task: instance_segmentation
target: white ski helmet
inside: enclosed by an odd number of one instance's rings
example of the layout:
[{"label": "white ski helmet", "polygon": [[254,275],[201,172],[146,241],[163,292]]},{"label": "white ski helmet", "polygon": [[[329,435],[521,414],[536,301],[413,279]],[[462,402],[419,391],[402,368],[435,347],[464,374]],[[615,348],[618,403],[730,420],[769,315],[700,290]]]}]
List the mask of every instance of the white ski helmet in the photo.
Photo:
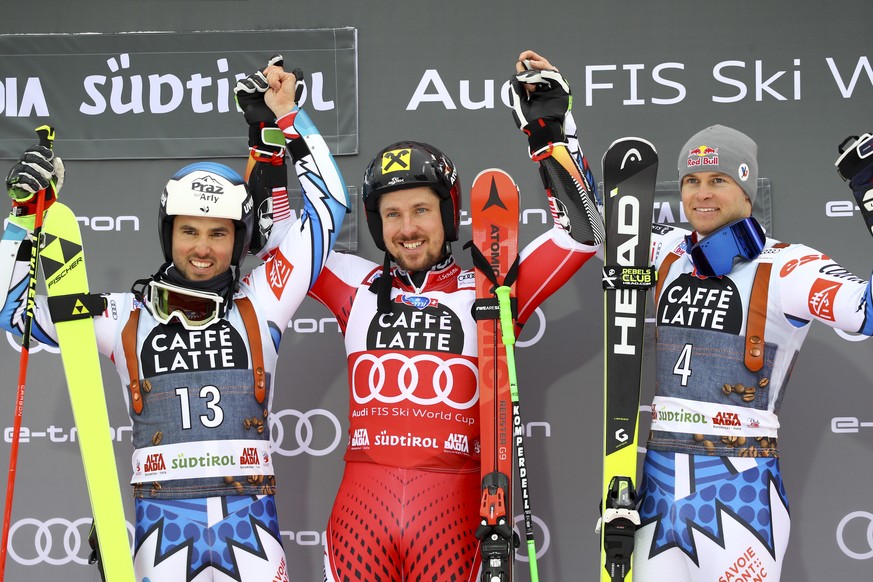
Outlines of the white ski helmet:
[{"label": "white ski helmet", "polygon": [[198,162],[180,169],[167,183],[161,196],[159,212],[159,232],[161,248],[166,261],[172,261],[172,244],[173,222],[175,216],[193,216],[231,219],[235,225],[235,233],[231,265],[238,269],[248,251],[253,227],[253,200],[243,179],[237,172],[222,164],[211,162]]}]

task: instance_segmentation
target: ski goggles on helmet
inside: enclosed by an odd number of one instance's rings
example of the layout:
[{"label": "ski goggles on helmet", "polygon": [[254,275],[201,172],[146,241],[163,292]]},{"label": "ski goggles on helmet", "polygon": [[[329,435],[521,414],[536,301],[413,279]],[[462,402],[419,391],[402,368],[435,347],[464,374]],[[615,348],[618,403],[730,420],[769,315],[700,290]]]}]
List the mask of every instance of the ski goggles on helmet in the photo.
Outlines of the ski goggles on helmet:
[{"label": "ski goggles on helmet", "polygon": [[148,305],[153,316],[161,323],[166,324],[175,318],[182,324],[185,329],[194,330],[208,326],[221,317],[224,298],[214,293],[189,289],[165,282],[152,280],[148,286]]},{"label": "ski goggles on helmet", "polygon": [[751,260],[757,257],[764,248],[766,237],[762,227],[754,218],[748,217],[726,225],[715,231],[696,243],[692,243],[691,237],[686,235],[686,241],[690,256],[699,274],[706,277],[719,277],[729,273],[738,260]]}]

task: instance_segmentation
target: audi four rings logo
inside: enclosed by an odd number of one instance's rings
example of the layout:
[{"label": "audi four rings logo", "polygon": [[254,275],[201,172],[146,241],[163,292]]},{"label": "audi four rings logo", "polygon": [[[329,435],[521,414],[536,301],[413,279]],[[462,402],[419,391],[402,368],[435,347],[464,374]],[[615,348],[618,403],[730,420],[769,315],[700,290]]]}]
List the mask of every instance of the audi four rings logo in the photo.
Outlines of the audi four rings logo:
[{"label": "audi four rings logo", "polygon": [[[457,410],[466,410],[478,402],[477,369],[475,363],[461,357],[442,358],[432,354],[417,354],[411,357],[398,353],[376,356],[365,353],[356,359],[351,375],[353,384],[352,391],[355,401],[359,404],[366,404],[374,400],[389,405],[407,400],[422,406],[444,404]],[[433,390],[433,397],[415,393],[420,385]],[[467,394],[453,394],[456,385],[471,387],[461,389]],[[422,377],[427,369],[432,369],[429,378]],[[424,366],[429,362],[434,366]],[[467,375],[466,380],[460,375]]]},{"label": "audi four rings logo", "polygon": [[[328,455],[336,449],[342,438],[342,432],[340,423],[336,416],[328,410],[319,408],[304,412],[292,409],[287,409],[271,414],[271,443],[272,451],[284,456],[296,456],[304,453],[318,457]],[[332,435],[332,440],[323,439],[325,434]],[[287,416],[296,419],[292,425],[290,420],[286,421]]]},{"label": "audi four rings logo", "polygon": [[[34,340],[32,340],[29,350],[29,354],[32,355],[44,350],[49,353],[57,354],[60,353],[59,348],[46,345]],[[21,344],[10,332],[6,331],[6,337],[8,342],[16,351],[21,352]]]},{"label": "audi four rings logo", "polygon": [[[865,560],[873,558],[873,513],[865,511],[854,511],[842,518],[836,529],[836,541],[841,550],[849,557],[858,560]],[[860,520],[860,527],[854,521]],[[863,531],[866,523],[866,537]],[[851,541],[851,545],[846,541],[848,537]],[[847,535],[847,528],[850,530]]]},{"label": "audi four rings logo", "polygon": [[[26,518],[13,523],[9,530],[8,553],[16,562],[26,566],[36,565],[42,563],[59,566],[71,563],[87,565],[91,550],[88,539],[92,518],[80,518],[72,522],[62,518],[51,518],[44,522],[33,518]],[[129,540],[133,538],[133,527],[127,522]]]}]

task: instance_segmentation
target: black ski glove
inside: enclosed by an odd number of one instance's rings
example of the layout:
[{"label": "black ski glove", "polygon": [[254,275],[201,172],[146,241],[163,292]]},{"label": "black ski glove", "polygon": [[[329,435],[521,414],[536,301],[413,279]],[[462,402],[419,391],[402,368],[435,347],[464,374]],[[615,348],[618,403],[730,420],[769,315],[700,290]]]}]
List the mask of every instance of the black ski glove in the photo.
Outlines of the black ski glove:
[{"label": "black ski glove", "polygon": [[58,193],[64,182],[65,170],[63,162],[51,149],[42,145],[33,145],[27,149],[9,171],[6,178],[7,191],[13,203],[9,220],[27,230],[33,230],[37,208],[37,193],[44,189],[45,202],[44,210],[48,209],[57,198]]},{"label": "black ski glove", "polygon": [[860,136],[848,136],[838,147],[840,155],[835,163],[838,173],[844,180],[848,180],[856,200],[869,230],[873,233],[873,135],[866,133]]},{"label": "black ski glove", "polygon": [[[285,148],[285,138],[282,132],[275,124],[275,115],[265,102],[264,95],[268,88],[267,80],[264,73],[266,67],[238,81],[234,88],[234,92],[237,103],[249,125],[248,144],[254,156],[263,160],[278,159],[284,158]],[[283,57],[279,55],[274,55],[268,60],[268,65],[283,66]]]},{"label": "black ski glove", "polygon": [[[517,126],[528,136],[529,152],[533,160],[549,156],[553,144],[566,144],[564,129],[564,119],[572,104],[572,98],[569,85],[558,71],[530,69],[510,76],[510,93],[513,117]],[[524,84],[536,85],[536,90],[529,92],[525,89]]]}]

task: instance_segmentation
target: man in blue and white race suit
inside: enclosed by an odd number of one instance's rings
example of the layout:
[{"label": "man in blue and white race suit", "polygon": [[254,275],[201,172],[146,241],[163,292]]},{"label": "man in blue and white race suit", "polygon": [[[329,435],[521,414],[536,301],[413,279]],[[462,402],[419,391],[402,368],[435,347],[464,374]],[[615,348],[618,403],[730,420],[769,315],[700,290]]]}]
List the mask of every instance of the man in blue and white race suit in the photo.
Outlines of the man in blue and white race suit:
[{"label": "man in blue and white race suit", "polygon": [[[137,580],[155,582],[288,580],[288,570],[279,534],[268,426],[279,343],[283,331],[315,280],[335,241],[349,202],[345,185],[326,144],[303,110],[296,108],[301,78],[272,66],[269,73],[257,72],[239,82],[236,95],[249,123],[258,127],[250,133],[251,158],[269,158],[283,176],[286,144],[293,160],[305,199],[303,216],[293,222],[285,186],[276,188],[257,204],[241,175],[221,164],[202,162],[185,167],[169,180],[161,197],[159,227],[165,263],[154,276],[137,282],[132,293],[106,293],[104,312],[93,320],[100,352],[112,359],[123,384],[133,428],[133,478],[135,502],[135,568]],[[0,325],[21,335],[36,196],[44,189],[51,204],[62,181],[63,164],[49,149],[35,146],[28,150],[6,179],[14,207],[2,240]],[[43,344],[58,345],[46,298],[37,297],[33,337]],[[256,230],[254,213],[272,197],[272,232]],[[251,246],[265,262],[240,279],[240,264]],[[270,143],[261,139],[272,131]]]},{"label": "man in blue and white race suit", "polygon": [[751,214],[757,187],[757,145],[743,133],[717,124],[694,135],[679,153],[678,165],[682,205],[694,232],[659,224],[653,227],[652,262],[658,273],[656,296],[656,395],[652,403],[652,424],[643,471],[639,509],[641,523],[635,537],[634,564],[635,582],[722,582],[744,580],[779,581],[790,529],[789,507],[779,465],[778,416],[791,370],[813,320],[844,330],[873,336],[873,304],[870,281],[854,276],[828,256],[803,244],[784,244],[767,237]]}]

